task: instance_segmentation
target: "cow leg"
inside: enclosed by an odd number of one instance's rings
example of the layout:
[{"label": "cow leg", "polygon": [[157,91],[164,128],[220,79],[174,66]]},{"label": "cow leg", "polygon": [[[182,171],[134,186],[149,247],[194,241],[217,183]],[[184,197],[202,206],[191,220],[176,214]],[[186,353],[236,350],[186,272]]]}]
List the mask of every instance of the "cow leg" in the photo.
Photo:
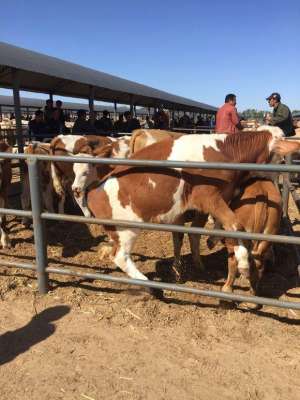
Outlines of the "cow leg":
[{"label": "cow leg", "polygon": [[91,217],[91,213],[89,209],[88,208],[86,199],[86,195],[85,194],[79,197],[75,197],[76,202],[82,211],[85,217]]},{"label": "cow leg", "polygon": [[[228,206],[224,200],[220,196],[217,202],[215,202],[213,209],[209,211],[214,218],[218,220],[226,231],[233,231],[244,230],[233,212]],[[237,260],[238,265],[238,269],[240,273],[246,276],[249,275],[249,266],[248,251],[241,239],[229,239],[229,238],[225,240],[229,246],[233,246],[234,253]]]},{"label": "cow leg", "polygon": [[48,212],[53,213],[55,212],[53,204],[53,187],[51,184],[47,184],[46,188],[43,191],[43,204],[45,208]]},{"label": "cow leg", "polygon": [[58,210],[59,214],[63,214],[64,212],[64,208],[66,196],[65,190],[63,186],[62,179],[57,172],[55,165],[51,162],[51,173],[53,185],[54,190],[58,197]]},{"label": "cow leg", "polygon": [[182,281],[184,273],[183,263],[182,263],[180,255],[181,255],[181,251],[183,240],[184,234],[180,232],[173,232],[172,235],[173,242],[174,256],[174,261],[172,266],[172,270],[174,274],[176,282],[177,281],[178,282]]},{"label": "cow leg", "polygon": [[228,293],[232,293],[233,291],[233,285],[236,277],[238,266],[237,260],[234,253],[230,253],[229,255],[228,253],[228,273],[226,281],[223,287],[222,286],[222,291]]},{"label": "cow leg", "polygon": [[[28,174],[25,174],[24,179],[23,186],[22,184],[21,203],[22,209],[25,211],[27,211],[31,209],[30,189],[29,178]],[[29,227],[31,225],[31,221],[30,218],[26,217],[23,217],[22,219],[22,223],[25,227]]]},{"label": "cow leg", "polygon": [[[193,234],[188,234],[190,245],[193,262],[194,266],[200,270],[200,271],[204,271],[205,269],[202,259],[200,255],[200,243],[201,235]],[[207,215],[197,213],[191,225],[193,227],[200,227],[202,228],[205,224],[207,220]]]},{"label": "cow leg", "polygon": [[130,278],[144,280],[149,279],[139,271],[134,263],[131,258],[131,253],[134,243],[139,232],[139,230],[133,229],[118,229],[117,232],[119,243],[118,247],[117,247],[114,259],[115,264],[129,276]]},{"label": "cow leg", "polygon": [[[0,220],[1,242],[3,249],[9,248],[11,247],[11,243],[9,238],[8,233],[6,226],[6,216],[4,215],[0,215]],[[6,202],[5,198],[6,197],[1,194],[0,197],[0,208],[4,208],[6,206]]]}]

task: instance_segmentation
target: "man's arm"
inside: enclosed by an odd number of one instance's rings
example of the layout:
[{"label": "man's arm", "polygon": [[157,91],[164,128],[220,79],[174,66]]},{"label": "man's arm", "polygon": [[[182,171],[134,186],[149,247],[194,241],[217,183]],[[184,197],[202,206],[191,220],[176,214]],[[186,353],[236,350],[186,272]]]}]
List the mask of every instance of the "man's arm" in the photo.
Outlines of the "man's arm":
[{"label": "man's arm", "polygon": [[276,114],[276,116],[273,115],[271,118],[270,123],[272,125],[276,125],[288,119],[289,114],[289,110],[288,108],[284,106],[280,106]]},{"label": "man's arm", "polygon": [[241,124],[236,108],[233,108],[231,115],[232,119],[232,123],[240,130],[244,129],[243,128],[243,126]]}]

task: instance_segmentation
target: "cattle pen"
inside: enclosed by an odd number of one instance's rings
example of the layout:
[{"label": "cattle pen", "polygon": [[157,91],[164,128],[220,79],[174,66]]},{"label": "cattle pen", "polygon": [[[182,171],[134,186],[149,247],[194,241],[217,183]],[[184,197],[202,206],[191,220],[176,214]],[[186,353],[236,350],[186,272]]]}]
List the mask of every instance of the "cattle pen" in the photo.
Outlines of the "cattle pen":
[{"label": "cattle pen", "polygon": [[[182,292],[211,297],[238,302],[246,302],[290,309],[300,309],[300,304],[288,301],[281,301],[269,298],[254,296],[247,296],[193,288],[185,286],[153,281],[145,281],[120,277],[114,277],[98,273],[83,273],[67,269],[55,268],[48,268],[47,251],[47,241],[45,233],[45,220],[86,223],[101,225],[109,225],[123,227],[139,228],[150,230],[189,233],[211,236],[216,236],[254,240],[264,240],[276,243],[288,244],[297,247],[300,243],[300,238],[287,235],[256,234],[252,233],[227,231],[214,229],[196,228],[189,228],[177,225],[135,222],[116,220],[104,220],[71,215],[43,212],[40,189],[40,180],[39,161],[54,161],[84,163],[120,165],[132,165],[140,167],[189,168],[225,170],[261,171],[268,172],[291,173],[299,172],[299,165],[269,165],[226,163],[211,163],[141,160],[96,158],[88,160],[84,157],[69,157],[0,153],[0,158],[7,159],[27,160],[28,165],[32,211],[26,211],[15,209],[0,208],[0,214],[31,218],[33,223],[35,250],[35,264],[0,260],[3,266],[30,270],[35,271],[37,275],[39,292],[44,295],[48,290],[48,274],[52,273],[75,276],[88,279],[108,281],[163,290]],[[287,203],[288,191],[284,190],[283,194],[284,208],[284,218],[288,218],[287,211]],[[296,247],[295,254],[299,265],[299,259]]]}]

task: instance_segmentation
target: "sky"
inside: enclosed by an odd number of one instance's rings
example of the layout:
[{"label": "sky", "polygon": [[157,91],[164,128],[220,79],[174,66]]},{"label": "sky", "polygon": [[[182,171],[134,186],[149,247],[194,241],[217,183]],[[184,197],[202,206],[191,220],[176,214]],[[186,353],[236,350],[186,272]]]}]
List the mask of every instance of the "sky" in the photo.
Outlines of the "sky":
[{"label": "sky", "polygon": [[[300,0],[212,0],[208,1],[196,0],[126,0],[103,1],[87,0],[82,2],[65,0],[48,2],[42,0],[36,1],[9,0],[1,4],[0,40],[12,44],[66,60],[141,83],[182,96],[216,106],[222,105],[226,93],[236,93],[239,112],[248,108],[269,109],[265,98],[274,91],[279,92],[283,101],[292,109],[300,109]],[[7,92],[0,89],[0,95]]]}]

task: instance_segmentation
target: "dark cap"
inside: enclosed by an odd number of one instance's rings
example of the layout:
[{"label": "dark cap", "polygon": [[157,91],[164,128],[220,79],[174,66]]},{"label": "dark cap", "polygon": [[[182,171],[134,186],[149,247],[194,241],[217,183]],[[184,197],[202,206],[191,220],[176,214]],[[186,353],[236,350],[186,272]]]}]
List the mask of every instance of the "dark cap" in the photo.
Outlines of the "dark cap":
[{"label": "dark cap", "polygon": [[275,92],[273,93],[268,97],[265,99],[269,101],[270,99],[274,99],[279,102],[281,101],[281,97],[279,93]]}]

